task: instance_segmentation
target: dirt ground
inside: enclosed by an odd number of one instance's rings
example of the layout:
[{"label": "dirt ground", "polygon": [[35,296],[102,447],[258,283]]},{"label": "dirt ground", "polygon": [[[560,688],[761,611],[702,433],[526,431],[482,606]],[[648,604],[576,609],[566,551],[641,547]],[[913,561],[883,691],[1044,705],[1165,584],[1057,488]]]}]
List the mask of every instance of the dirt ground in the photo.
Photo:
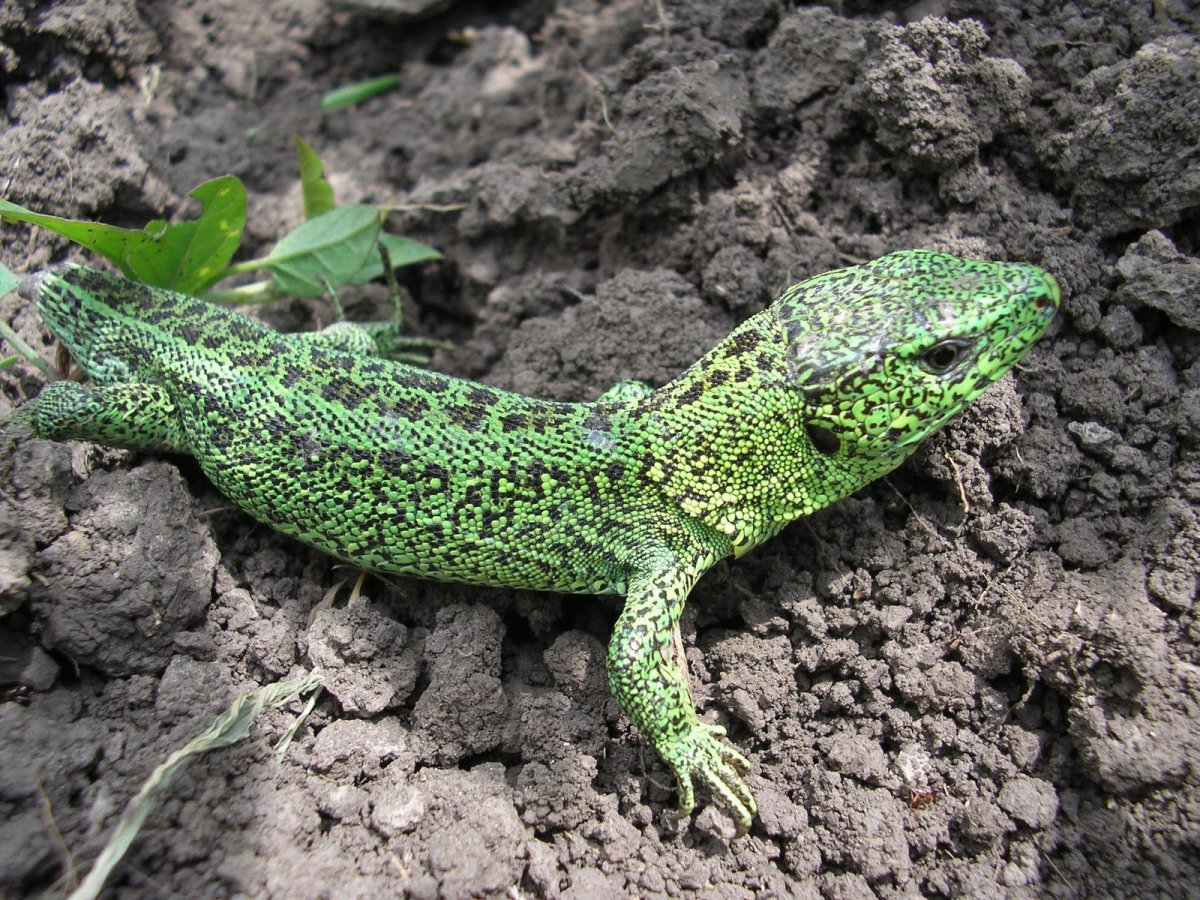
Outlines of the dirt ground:
[{"label": "dirt ground", "polygon": [[[684,618],[684,641],[699,704],[753,761],[760,815],[749,837],[730,842],[730,820],[713,808],[680,822],[670,775],[618,713],[603,684],[603,647],[620,601],[371,579],[360,602],[307,616],[330,586],[354,573],[230,510],[193,463],[84,445],[22,444],[0,504],[0,896],[55,894],[79,879],[141,780],[239,693],[321,666],[329,688],[281,765],[269,749],[295,711],[271,713],[243,745],[201,759],[173,784],[111,882],[111,897],[805,896],[1176,897],[1200,895],[1200,214],[1200,13],[1185,1],[1052,3],[961,1],[796,7],[781,0],[528,0],[514,3],[98,0],[6,0],[0,7],[0,195],[41,211],[132,225],[187,211],[186,191],[227,171],[244,178],[252,199],[248,252],[260,251],[302,217],[291,140],[300,133],[323,155],[340,200],[427,206],[394,214],[395,230],[440,248],[445,260],[405,274],[414,331],[455,341],[436,367],[548,398],[591,399],[622,377],[664,383],[791,282],[909,246],[1038,263],[1063,283],[1065,312],[1022,366],[898,472],[703,579]],[[43,232],[0,228],[0,260],[20,271],[83,255]],[[403,87],[349,111],[319,112],[324,90],[397,70]],[[38,392],[42,376],[23,366],[0,371],[0,414]],[[319,302],[289,302],[261,313],[282,329],[314,327],[331,315]],[[11,293],[0,314],[47,354],[51,346],[33,311]],[[350,312],[368,317],[383,291],[369,288]]]}]

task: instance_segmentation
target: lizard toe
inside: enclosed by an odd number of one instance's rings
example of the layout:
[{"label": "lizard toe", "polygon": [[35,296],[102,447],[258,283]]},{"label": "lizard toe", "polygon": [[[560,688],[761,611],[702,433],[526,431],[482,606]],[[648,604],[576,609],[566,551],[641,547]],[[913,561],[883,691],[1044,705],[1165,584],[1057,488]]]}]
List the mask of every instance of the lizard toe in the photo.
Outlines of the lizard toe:
[{"label": "lizard toe", "polygon": [[749,828],[757,809],[755,799],[742,777],[752,769],[749,760],[722,740],[726,730],[719,726],[696,722],[688,731],[663,747],[660,752],[676,776],[680,798],[679,809],[682,814],[690,813],[695,805],[695,784],[703,786],[716,801],[728,811],[736,824],[738,836],[744,835]]}]

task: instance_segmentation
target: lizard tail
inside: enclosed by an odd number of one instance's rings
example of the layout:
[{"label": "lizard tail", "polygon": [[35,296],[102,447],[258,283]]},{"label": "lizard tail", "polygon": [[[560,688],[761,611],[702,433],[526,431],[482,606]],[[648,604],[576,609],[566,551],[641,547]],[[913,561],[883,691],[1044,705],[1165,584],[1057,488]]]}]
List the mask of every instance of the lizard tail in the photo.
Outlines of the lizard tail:
[{"label": "lizard tail", "polygon": [[66,264],[28,276],[17,289],[22,296],[35,302],[41,318],[54,335],[66,346],[74,360],[96,381],[101,382],[124,375],[128,366],[119,360],[136,342],[133,332],[139,322],[153,321],[156,307],[161,305],[161,298],[145,287],[121,278],[76,265]]},{"label": "lizard tail", "polygon": [[87,293],[73,289],[73,285],[64,277],[75,267],[65,267],[39,272],[26,278],[19,287],[20,295],[35,302],[42,320],[50,330],[68,349],[72,358],[90,373],[89,360],[93,357],[92,346],[94,333],[90,330],[95,325],[96,317],[91,308],[95,302]]},{"label": "lizard tail", "polygon": [[[73,264],[65,264],[27,277],[18,288],[22,295],[35,302],[45,324],[67,348],[73,358],[96,384],[128,381],[135,371],[153,363],[152,346],[202,333],[210,320],[221,317],[221,311],[198,299],[137,283],[124,278]],[[246,329],[261,330],[247,320]]]}]

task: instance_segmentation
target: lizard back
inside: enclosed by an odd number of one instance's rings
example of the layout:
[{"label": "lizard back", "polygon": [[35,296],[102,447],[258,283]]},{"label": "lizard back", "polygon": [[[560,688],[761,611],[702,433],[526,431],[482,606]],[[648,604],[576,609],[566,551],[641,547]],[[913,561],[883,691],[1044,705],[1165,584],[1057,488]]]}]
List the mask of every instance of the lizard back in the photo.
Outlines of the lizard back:
[{"label": "lizard back", "polygon": [[38,296],[41,315],[95,383],[151,383],[163,386],[174,400],[192,454],[215,486],[253,516],[324,551],[372,569],[439,579],[591,593],[624,592],[628,563],[618,557],[613,531],[645,527],[646,515],[630,486],[638,458],[628,403],[562,403],[539,400],[387,360],[332,349],[304,335],[283,335],[232,311],[185,296],[158,291],[80,267],[64,267],[43,277]]},{"label": "lizard back", "polygon": [[625,592],[632,571],[652,557],[691,555],[708,561],[749,550],[795,519],[831,504],[893,468],[1015,363],[1046,330],[1060,301],[1051,277],[1029,265],[970,261],[927,251],[905,251],[856,267],[826,273],[790,288],[667,386],[636,400],[572,404],[543,401],[331,346],[317,335],[282,335],[229,310],[73,266],[45,275],[38,300],[44,318],[97,384],[152,384],[169,395],[175,448],[189,451],[220,490],[258,519],[325,551],[369,568],[451,581],[594,593]]}]

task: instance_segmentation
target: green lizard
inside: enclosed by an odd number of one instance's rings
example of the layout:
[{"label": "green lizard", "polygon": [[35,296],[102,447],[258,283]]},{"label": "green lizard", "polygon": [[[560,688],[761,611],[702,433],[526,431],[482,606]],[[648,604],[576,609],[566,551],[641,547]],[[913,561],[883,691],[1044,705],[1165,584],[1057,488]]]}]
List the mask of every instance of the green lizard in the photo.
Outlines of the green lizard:
[{"label": "green lizard", "polygon": [[770,307],[749,319],[678,378],[658,390],[623,382],[593,403],[561,403],[534,399],[379,358],[377,347],[395,347],[391,324],[285,336],[229,310],[71,265],[27,279],[24,289],[92,382],[55,381],[17,415],[37,436],[191,454],[218,489],[256,519],[321,550],[370,570],[486,585],[627,596],[607,649],[608,679],[619,705],[674,772],[683,813],[693,809],[695,786],[703,786],[729,810],[742,833],[755,815],[747,758],[723,741],[724,730],[700,720],[672,646],[685,600],[700,575],[723,557],[742,555],[796,519],[821,509],[889,471],[1025,355],[1046,330],[1061,300],[1055,279],[1031,265],[970,261],[930,251],[906,251],[810,279],[785,291]]}]

